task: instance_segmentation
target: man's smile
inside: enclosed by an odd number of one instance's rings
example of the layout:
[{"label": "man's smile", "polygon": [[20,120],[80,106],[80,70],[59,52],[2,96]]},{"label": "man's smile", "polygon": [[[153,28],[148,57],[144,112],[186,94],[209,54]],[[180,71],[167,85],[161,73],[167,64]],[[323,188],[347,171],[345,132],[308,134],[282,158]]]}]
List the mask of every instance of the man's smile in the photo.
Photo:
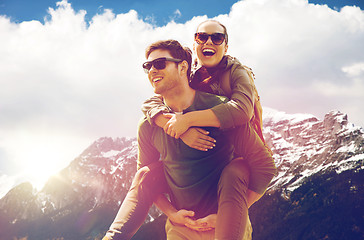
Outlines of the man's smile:
[{"label": "man's smile", "polygon": [[162,76],[158,76],[154,75],[150,77],[152,83],[156,84],[156,83],[160,82],[163,78]]},{"label": "man's smile", "polygon": [[156,83],[162,80],[164,78],[160,77],[156,77],[151,80],[155,83]]}]

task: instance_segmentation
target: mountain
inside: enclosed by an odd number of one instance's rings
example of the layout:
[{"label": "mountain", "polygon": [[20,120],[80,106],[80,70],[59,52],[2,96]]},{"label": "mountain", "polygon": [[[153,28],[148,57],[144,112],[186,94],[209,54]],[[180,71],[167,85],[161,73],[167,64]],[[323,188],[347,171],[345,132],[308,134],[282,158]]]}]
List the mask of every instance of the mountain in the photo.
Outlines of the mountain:
[{"label": "mountain", "polygon": [[267,141],[274,153],[274,157],[278,170],[278,175],[274,178],[270,187],[262,199],[253,205],[249,211],[254,230],[253,235],[253,240],[268,240],[283,239],[302,240],[306,239],[349,240],[364,239],[364,134],[363,128],[355,126],[348,121],[347,115],[337,111],[332,111],[325,115],[323,122],[312,115],[302,114],[290,115],[270,109],[265,109],[264,122],[264,133]]},{"label": "mountain", "polygon": [[[263,117],[264,121],[264,132],[267,143],[273,151],[278,173],[263,198],[250,208],[250,217],[254,228],[253,240],[286,239],[364,239],[364,193],[363,189],[364,181],[363,167],[364,159],[364,128],[355,126],[348,121],[347,115],[337,111],[331,111],[321,120],[310,114],[288,114],[271,109],[265,108]],[[30,183],[23,183],[10,190],[0,201],[0,240],[17,239],[23,238],[40,240],[45,239],[101,239],[114,217],[131,183],[132,178],[136,170],[137,146],[136,139],[103,137],[97,140],[60,172],[49,180],[41,191],[37,192]],[[156,209],[152,208],[146,223],[133,239],[165,239],[163,230],[165,219]]]},{"label": "mountain", "polygon": [[[92,239],[101,237],[111,223],[117,211],[129,188],[136,169],[137,149],[136,139],[118,138],[104,138],[98,139],[56,176],[49,179],[42,190],[37,192],[30,183],[22,183],[8,192],[0,201],[0,240],[25,237],[29,239],[62,239],[85,239],[86,235]],[[153,207],[146,222],[150,221],[161,214]]]},{"label": "mountain", "polygon": [[348,122],[347,115],[337,111],[332,111],[325,115],[323,122],[311,114],[295,114],[291,115],[266,108],[264,116],[264,133],[266,141],[274,153],[275,162],[278,169],[279,175],[274,178],[271,189],[275,190],[284,188],[287,192],[291,192],[301,185],[302,181],[307,177],[320,172],[328,172],[334,170],[338,174],[346,170],[353,169],[359,169],[363,166],[364,154],[364,147],[363,128],[355,126]]}]

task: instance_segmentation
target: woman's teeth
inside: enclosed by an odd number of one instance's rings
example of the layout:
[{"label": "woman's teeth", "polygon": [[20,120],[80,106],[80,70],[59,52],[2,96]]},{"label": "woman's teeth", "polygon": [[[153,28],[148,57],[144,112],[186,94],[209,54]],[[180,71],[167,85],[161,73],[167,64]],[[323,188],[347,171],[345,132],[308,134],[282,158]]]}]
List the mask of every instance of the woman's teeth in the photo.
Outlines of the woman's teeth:
[{"label": "woman's teeth", "polygon": [[215,51],[212,49],[204,49],[202,52],[204,56],[211,56],[215,54]]}]

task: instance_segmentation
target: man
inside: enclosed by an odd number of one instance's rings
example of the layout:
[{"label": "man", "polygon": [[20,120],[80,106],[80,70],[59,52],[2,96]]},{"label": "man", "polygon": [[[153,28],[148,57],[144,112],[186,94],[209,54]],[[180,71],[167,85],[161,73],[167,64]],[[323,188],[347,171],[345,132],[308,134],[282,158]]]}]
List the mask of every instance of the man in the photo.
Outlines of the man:
[{"label": "man", "polygon": [[[210,119],[208,125],[213,127],[205,128],[216,141],[216,146],[208,151],[201,151],[191,148],[184,144],[182,140],[171,137],[160,128],[150,124],[145,118],[140,122],[138,133],[138,144],[139,148],[138,163],[139,170],[135,177],[131,188],[121,207],[119,212],[105,239],[128,239],[134,234],[137,228],[126,233],[125,229],[141,225],[140,219],[144,219],[152,201],[169,217],[166,226],[167,239],[214,239],[214,226],[207,225],[204,229],[203,225],[198,225],[198,219],[208,217],[217,213],[219,201],[229,194],[225,190],[232,186],[235,179],[219,181],[224,168],[232,161],[234,152],[233,143],[236,139],[233,131],[221,131],[217,128],[221,125],[217,119]],[[142,66],[147,70],[149,79],[155,92],[162,95],[165,103],[174,113],[184,113],[211,108],[228,100],[225,98],[193,90],[189,85],[188,78],[191,65],[191,53],[185,50],[177,41],[170,40],[155,43],[148,48],[146,54],[148,61]],[[246,123],[239,132],[244,134],[236,138],[245,144],[240,152],[244,158],[272,159],[270,155],[265,149],[264,145],[250,125]],[[242,201],[246,206],[247,181],[239,191],[241,195],[238,201]],[[233,238],[218,238],[221,239],[242,239],[241,233],[246,229],[238,229]],[[200,227],[201,232],[189,229],[185,225]],[[241,168],[246,168],[243,161],[237,161]],[[243,180],[249,179],[249,171],[245,170],[246,176]],[[170,201],[164,196],[163,192],[169,193]],[[123,238],[115,238],[117,235]],[[139,185],[140,181],[145,183]],[[159,177],[164,174],[164,178]],[[149,180],[144,182],[144,178]],[[245,218],[240,221],[245,222]],[[246,224],[241,224],[243,228]]]}]

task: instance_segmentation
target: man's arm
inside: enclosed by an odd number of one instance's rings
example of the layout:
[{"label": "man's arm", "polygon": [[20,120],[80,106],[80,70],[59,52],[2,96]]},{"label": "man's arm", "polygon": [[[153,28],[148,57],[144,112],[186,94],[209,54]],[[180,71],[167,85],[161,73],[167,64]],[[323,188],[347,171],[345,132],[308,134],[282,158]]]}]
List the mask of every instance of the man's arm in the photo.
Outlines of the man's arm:
[{"label": "man's arm", "polygon": [[[139,170],[133,179],[132,184],[114,220],[104,238],[105,240],[112,239],[129,239],[132,237],[142,224],[152,202],[151,198],[145,196],[144,191],[139,191],[139,187],[141,186],[143,179],[149,171],[151,165],[140,170],[140,168],[150,163],[154,162],[158,163],[159,157],[160,155],[153,145],[152,136],[153,130],[150,124],[146,119],[142,119],[139,123],[138,128],[138,168]],[[141,193],[144,196],[139,199]]]},{"label": "man's arm", "polygon": [[151,164],[151,163],[159,161],[160,155],[160,154],[153,144],[153,129],[152,125],[148,122],[146,118],[142,118],[139,123],[138,126],[138,139],[137,137],[138,145],[138,152],[137,169],[139,169],[144,166]]}]

